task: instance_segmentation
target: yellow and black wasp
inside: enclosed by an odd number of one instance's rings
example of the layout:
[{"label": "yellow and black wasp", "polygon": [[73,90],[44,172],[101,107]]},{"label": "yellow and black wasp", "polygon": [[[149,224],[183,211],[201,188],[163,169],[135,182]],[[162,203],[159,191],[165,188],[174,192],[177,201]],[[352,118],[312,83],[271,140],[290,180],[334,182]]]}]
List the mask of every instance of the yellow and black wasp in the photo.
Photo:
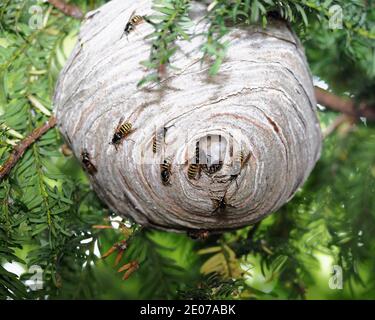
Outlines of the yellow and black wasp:
[{"label": "yellow and black wasp", "polygon": [[217,213],[217,212],[221,213],[225,211],[227,205],[227,201],[225,195],[220,199],[211,199],[213,203],[213,205],[214,211],[213,209],[212,214]]},{"label": "yellow and black wasp", "polygon": [[245,154],[243,150],[242,150],[238,152],[236,157],[235,158],[235,162],[238,163],[239,163],[239,169],[235,171],[236,172],[231,174],[229,179],[228,182],[230,182],[230,185],[234,180],[235,182],[238,190],[238,184],[237,179],[240,174],[242,170],[251,158],[251,152],[248,153],[246,157],[245,158]]},{"label": "yellow and black wasp", "polygon": [[132,123],[128,122],[129,121],[123,122],[123,118],[121,118],[115,130],[112,140],[110,144],[113,144],[115,147],[117,151],[118,147],[122,142],[131,132],[135,131],[134,129],[133,131]]},{"label": "yellow and black wasp", "polygon": [[243,151],[240,151],[238,157],[238,159],[241,165],[241,169],[246,165],[249,160],[251,156],[251,155],[250,151],[246,157],[245,156],[245,155]]},{"label": "yellow and black wasp", "polygon": [[213,209],[214,209],[211,213],[211,214],[220,213],[224,213],[227,207],[230,207],[235,208],[233,205],[229,204],[227,199],[226,196],[227,190],[220,199],[213,198],[212,200],[211,198],[213,205]]},{"label": "yellow and black wasp", "polygon": [[200,163],[200,154],[199,141],[196,142],[195,155],[195,163],[193,163],[189,164],[187,173],[190,180],[195,180],[199,179],[201,174],[202,166]]},{"label": "yellow and black wasp", "polygon": [[172,166],[170,158],[166,158],[168,159],[164,159],[162,164],[160,164],[160,170],[161,180],[163,184],[163,185],[167,186],[171,184],[170,182],[171,174],[172,176],[171,170]]},{"label": "yellow and black wasp", "polygon": [[160,151],[161,147],[165,140],[166,133],[168,129],[165,127],[161,130],[159,130],[154,134],[152,146],[153,153],[156,153]]},{"label": "yellow and black wasp", "polygon": [[239,162],[240,166],[240,171],[238,172],[239,173],[234,175],[235,178],[239,175],[241,170],[243,169],[250,159],[251,157],[251,153],[249,152],[245,158],[245,154],[243,150],[240,151],[239,151],[235,160],[235,161]]},{"label": "yellow and black wasp", "polygon": [[188,178],[191,180],[195,180],[200,177],[201,168],[200,164],[190,164],[188,168]]},{"label": "yellow and black wasp", "polygon": [[130,16],[130,17],[126,25],[125,26],[123,35],[125,35],[128,37],[129,34],[137,28],[135,27],[146,21],[145,17],[140,15],[137,15],[135,9]]}]

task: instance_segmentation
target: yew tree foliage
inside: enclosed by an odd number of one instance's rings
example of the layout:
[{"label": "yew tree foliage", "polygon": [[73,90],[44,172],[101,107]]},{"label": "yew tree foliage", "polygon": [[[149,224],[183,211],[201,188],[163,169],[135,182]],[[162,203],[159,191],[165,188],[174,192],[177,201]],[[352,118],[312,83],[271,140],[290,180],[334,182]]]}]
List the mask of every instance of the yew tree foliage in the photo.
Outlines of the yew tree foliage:
[{"label": "yew tree foliage", "polygon": [[[121,229],[94,229],[94,225],[109,225],[116,215],[105,207],[92,191],[77,159],[62,152],[63,141],[57,129],[51,130],[30,147],[11,173],[0,185],[0,295],[1,299],[50,298],[186,298],[190,299],[339,298],[375,298],[375,130],[372,124],[364,120],[354,123],[346,122],[324,140],[322,156],[309,179],[292,201],[258,224],[220,235],[214,235],[204,242],[194,241],[184,235],[144,229],[124,219]],[[302,40],[314,77],[326,82],[333,92],[375,105],[375,8],[372,0],[335,1],[299,0],[216,0],[211,2],[206,19],[210,25],[201,48],[205,61],[211,61],[210,75],[218,73],[229,44],[223,40],[231,25],[259,23],[265,25],[270,18],[285,19]],[[56,79],[76,40],[80,22],[61,13],[46,2],[34,0],[4,0],[0,4],[0,163],[4,162],[15,144],[48,119],[52,111],[51,99]],[[169,63],[178,48],[176,40],[188,41],[193,35],[188,34],[190,0],[154,0],[157,15],[149,19],[156,31],[149,36],[154,45],[150,49],[150,59],[141,63],[149,69],[149,74],[139,84],[158,80],[160,67],[173,68]],[[114,266],[115,254],[104,260],[99,258],[98,250],[103,254],[115,243],[127,238],[128,247],[125,251],[120,265],[137,259],[141,267],[124,282]],[[333,265],[341,266],[343,273],[343,290],[331,290],[328,284]],[[334,5],[340,5],[343,13],[342,29],[331,29],[329,23]],[[103,0],[70,0],[86,12],[105,4]],[[323,109],[318,112],[323,130],[332,123],[339,114]],[[35,276],[32,266],[39,266],[43,276],[43,286],[38,291],[30,285],[30,277]],[[40,28],[34,28],[30,20],[41,23]],[[14,265],[22,269],[21,275],[16,275]],[[30,10],[36,4],[41,11]]]}]

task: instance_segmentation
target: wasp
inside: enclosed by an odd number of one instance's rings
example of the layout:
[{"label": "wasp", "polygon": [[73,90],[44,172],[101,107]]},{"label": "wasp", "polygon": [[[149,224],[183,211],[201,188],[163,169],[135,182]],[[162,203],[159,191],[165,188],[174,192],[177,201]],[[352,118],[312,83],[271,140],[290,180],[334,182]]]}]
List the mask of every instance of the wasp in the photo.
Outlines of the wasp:
[{"label": "wasp", "polygon": [[199,140],[196,144],[195,153],[195,163],[193,163],[189,164],[187,174],[188,172],[188,177],[190,180],[197,179],[197,176],[199,180],[201,174],[202,166],[199,162],[200,162],[200,159],[199,154],[200,156]]},{"label": "wasp", "polygon": [[249,160],[251,156],[251,153],[249,153],[246,157],[245,159],[245,155],[243,151],[240,151],[239,154],[238,158],[240,162],[241,166],[241,169],[246,165]]},{"label": "wasp", "polygon": [[201,165],[199,164],[190,164],[188,168],[188,178],[191,180],[196,180],[198,175],[198,179],[199,179],[201,172]]},{"label": "wasp", "polygon": [[160,168],[161,180],[164,186],[170,185],[171,172],[171,168],[172,166],[169,158],[164,160],[162,164],[160,164]]},{"label": "wasp", "polygon": [[153,153],[157,153],[160,149],[163,140],[163,143],[166,135],[167,130],[168,129],[164,127],[163,132],[156,132],[153,138],[153,142],[152,147]]},{"label": "wasp", "polygon": [[155,133],[155,136],[153,138],[153,143],[152,147],[153,153],[157,153],[157,152],[159,148],[158,147],[159,144],[158,143],[157,135]]},{"label": "wasp", "polygon": [[140,15],[136,15],[134,10],[130,16],[130,17],[126,25],[125,26],[123,35],[124,35],[128,36],[131,32],[135,30],[136,27],[145,21],[145,19],[144,17]]},{"label": "wasp", "polygon": [[208,230],[191,230],[187,233],[189,237],[195,240],[205,240],[209,237],[210,233]]},{"label": "wasp", "polygon": [[225,195],[220,199],[211,199],[213,203],[214,211],[213,209],[212,214],[216,213],[217,212],[221,213],[225,211],[227,205],[227,201]]},{"label": "wasp", "polygon": [[135,131],[132,128],[132,123],[128,122],[128,121],[123,123],[123,118],[121,118],[115,130],[115,132],[113,136],[111,144],[113,144],[117,150],[119,145],[120,145],[124,138],[125,138],[133,131]]},{"label": "wasp", "polygon": [[92,163],[90,159],[90,156],[87,150],[83,150],[81,154],[81,160],[86,170],[89,174],[94,174],[97,172],[97,168]]},{"label": "wasp", "polygon": [[245,154],[242,150],[240,151],[239,151],[236,157],[236,159],[235,161],[240,164],[240,167],[236,174],[232,174],[231,176],[231,180],[236,179],[239,175],[241,171],[245,166],[247,164],[251,157],[251,153],[249,151],[249,153],[245,158]]},{"label": "wasp", "polygon": [[228,207],[236,208],[234,206],[228,203],[226,196],[227,191],[225,191],[224,195],[219,199],[211,199],[212,201],[214,210],[213,210],[211,214],[217,213],[223,213],[226,209]]}]

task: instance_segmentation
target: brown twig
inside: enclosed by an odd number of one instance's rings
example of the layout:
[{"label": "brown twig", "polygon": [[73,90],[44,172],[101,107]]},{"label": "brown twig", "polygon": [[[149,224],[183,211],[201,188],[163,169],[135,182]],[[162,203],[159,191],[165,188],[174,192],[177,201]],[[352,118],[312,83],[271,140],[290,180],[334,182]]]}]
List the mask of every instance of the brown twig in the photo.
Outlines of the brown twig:
[{"label": "brown twig", "polygon": [[81,19],[83,17],[83,13],[80,8],[79,8],[76,6],[71,4],[67,4],[64,0],[48,0],[49,3],[62,12],[66,15],[77,19]]},{"label": "brown twig", "polygon": [[315,92],[316,98],[318,103],[332,110],[337,111],[356,118],[365,117],[369,121],[375,121],[375,106],[371,106],[364,102],[356,103],[353,99],[342,97],[337,96],[320,88],[315,87]]},{"label": "brown twig", "polygon": [[0,172],[0,182],[6,177],[19,160],[23,155],[29,146],[33,144],[37,140],[45,133],[56,125],[56,119],[53,115],[45,124],[40,127],[33,130],[31,134],[21,141],[13,150],[8,158],[5,162],[1,167]]},{"label": "brown twig", "polygon": [[343,124],[347,122],[351,122],[356,120],[356,119],[352,117],[345,114],[340,114],[342,115],[338,115],[330,125],[323,131],[322,136],[323,134],[323,139],[325,139],[334,132]]}]

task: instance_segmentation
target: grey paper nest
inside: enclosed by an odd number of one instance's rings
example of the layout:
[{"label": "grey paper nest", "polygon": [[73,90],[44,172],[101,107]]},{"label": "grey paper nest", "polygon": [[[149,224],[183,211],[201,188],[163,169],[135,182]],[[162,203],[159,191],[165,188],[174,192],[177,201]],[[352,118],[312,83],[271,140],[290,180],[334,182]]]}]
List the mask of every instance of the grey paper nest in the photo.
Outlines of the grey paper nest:
[{"label": "grey paper nest", "polygon": [[[260,27],[233,28],[228,37],[230,44],[227,56],[218,75],[212,78],[208,77],[207,66],[200,61],[202,37],[195,37],[191,42],[181,41],[180,48],[172,63],[177,69],[168,75],[161,85],[151,84],[143,88],[137,88],[137,83],[147,73],[139,62],[148,59],[151,44],[143,38],[152,31],[152,26],[145,22],[127,37],[122,37],[125,25],[134,9],[139,15],[150,15],[152,1],[113,0],[94,12],[88,14],[81,29],[78,42],[58,81],[54,102],[59,128],[78,158],[86,165],[93,188],[104,202],[116,213],[132,218],[141,225],[176,231],[203,229],[219,231],[236,228],[254,223],[276,210],[290,199],[307,178],[319,157],[321,145],[321,133],[316,114],[316,104],[311,77],[302,47],[293,32],[281,21],[273,21],[265,30]],[[117,148],[110,144],[117,126],[124,122],[132,123],[133,130]],[[206,27],[205,22],[198,23],[206,8],[195,3],[193,20],[197,22],[190,32],[198,33]],[[162,180],[160,163],[165,160],[170,161],[170,181],[165,185]],[[199,141],[199,173],[190,180],[188,176],[189,166],[197,157]],[[97,173],[87,167],[87,163],[96,168]]]}]

